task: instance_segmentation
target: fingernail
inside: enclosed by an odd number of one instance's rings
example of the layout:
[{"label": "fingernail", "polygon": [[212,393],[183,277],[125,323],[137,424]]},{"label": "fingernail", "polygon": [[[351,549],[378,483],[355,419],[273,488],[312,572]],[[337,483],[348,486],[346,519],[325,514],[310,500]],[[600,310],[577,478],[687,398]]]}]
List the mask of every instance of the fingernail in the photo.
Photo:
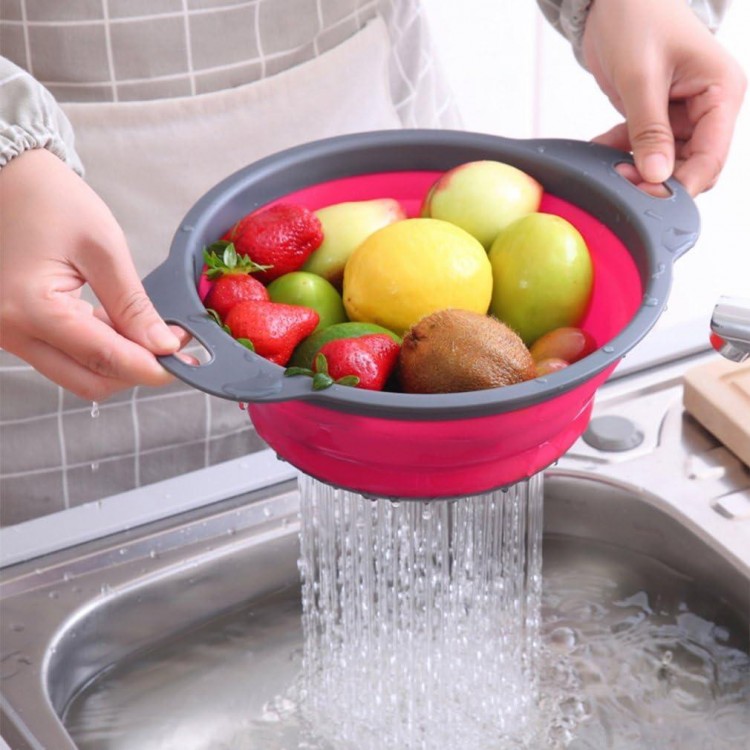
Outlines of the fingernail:
[{"label": "fingernail", "polygon": [[179,347],[179,340],[168,328],[163,322],[155,322],[149,328],[147,334],[148,341],[153,349],[163,353],[176,351]]},{"label": "fingernail", "polygon": [[642,165],[642,177],[648,182],[656,183],[665,181],[670,177],[671,171],[670,163],[664,154],[660,153],[653,153],[647,155],[644,159]]}]

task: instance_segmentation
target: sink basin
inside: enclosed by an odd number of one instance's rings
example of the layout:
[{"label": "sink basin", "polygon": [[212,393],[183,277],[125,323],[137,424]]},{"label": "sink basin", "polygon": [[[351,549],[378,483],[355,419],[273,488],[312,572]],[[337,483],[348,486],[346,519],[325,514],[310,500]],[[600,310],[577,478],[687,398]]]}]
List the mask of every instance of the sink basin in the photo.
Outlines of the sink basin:
[{"label": "sink basin", "polygon": [[[2,732],[13,750],[149,750],[268,749],[296,747],[301,730],[294,720],[290,689],[300,668],[301,644],[298,560],[297,482],[289,481],[3,570],[0,592],[2,611]],[[722,697],[709,684],[679,693],[692,711],[716,717],[734,748],[750,727],[750,621],[750,573],[747,566],[683,522],[667,502],[629,483],[559,467],[545,476],[544,565],[546,599],[543,612],[546,637],[552,648],[573,649],[567,639],[585,640],[599,622],[615,615],[626,644],[647,614],[664,641],[652,655],[658,662],[653,681],[668,688],[671,659],[680,660],[664,634],[683,627],[709,635],[716,653],[730,657],[729,690],[740,705],[724,723]],[[600,668],[595,680],[588,665],[578,683],[584,694],[604,679]],[[584,722],[577,748],[604,747]],[[660,719],[644,704],[637,720],[649,738],[648,725]],[[586,596],[579,601],[568,591],[572,582],[583,583]],[[571,625],[585,608],[588,627]],[[616,736],[610,747],[657,747],[649,744],[620,745]],[[617,664],[617,653],[608,655],[609,664]]]}]

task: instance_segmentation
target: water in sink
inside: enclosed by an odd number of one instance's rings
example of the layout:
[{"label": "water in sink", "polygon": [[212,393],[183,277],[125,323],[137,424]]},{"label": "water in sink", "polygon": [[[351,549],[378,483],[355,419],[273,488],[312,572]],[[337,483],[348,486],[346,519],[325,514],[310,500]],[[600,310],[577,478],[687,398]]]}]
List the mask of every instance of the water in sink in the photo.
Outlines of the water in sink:
[{"label": "water in sink", "polygon": [[[576,750],[735,750],[750,747],[750,664],[747,623],[708,593],[700,591],[683,576],[654,560],[618,547],[563,537],[546,537],[541,608],[538,729],[546,739],[530,746],[537,750],[567,747]],[[301,711],[302,639],[300,587],[291,587],[172,640],[100,676],[77,696],[66,711],[65,725],[81,750],[352,750],[356,745],[334,744],[309,723],[309,712]],[[481,748],[524,748],[521,740],[504,738]],[[443,744],[422,744],[423,750],[456,750]],[[438,724],[447,720],[444,712],[433,719]],[[395,747],[384,741],[378,750]]]}]

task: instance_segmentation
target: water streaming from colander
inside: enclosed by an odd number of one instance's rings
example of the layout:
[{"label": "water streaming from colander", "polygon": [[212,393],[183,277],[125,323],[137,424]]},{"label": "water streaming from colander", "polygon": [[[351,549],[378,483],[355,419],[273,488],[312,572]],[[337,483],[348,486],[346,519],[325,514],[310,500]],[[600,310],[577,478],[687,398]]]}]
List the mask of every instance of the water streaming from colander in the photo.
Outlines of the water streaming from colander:
[{"label": "water streaming from colander", "polygon": [[527,747],[538,731],[541,580],[542,474],[505,489],[454,501],[436,502],[373,500],[306,478],[301,479],[301,556],[304,650],[301,697],[303,710],[315,732],[337,748],[424,750]]}]

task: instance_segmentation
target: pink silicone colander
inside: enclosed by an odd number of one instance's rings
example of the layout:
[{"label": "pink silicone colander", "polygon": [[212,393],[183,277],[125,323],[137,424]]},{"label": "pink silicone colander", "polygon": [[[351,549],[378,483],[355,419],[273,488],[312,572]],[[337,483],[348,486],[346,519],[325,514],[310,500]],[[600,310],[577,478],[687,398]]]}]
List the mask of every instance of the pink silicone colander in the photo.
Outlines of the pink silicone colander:
[{"label": "pink silicone colander", "polygon": [[[596,390],[620,360],[652,327],[667,302],[674,260],[695,244],[699,223],[694,203],[677,182],[669,182],[670,198],[653,198],[638,190],[616,172],[616,164],[631,160],[628,155],[588,143],[557,140],[513,140],[465,132],[410,130],[359,134],[315,142],[271,156],[228,177],[195,204],[176,233],[168,260],[144,281],[162,317],[190,331],[212,355],[209,363],[193,367],[174,357],[162,358],[166,369],[201,390],[248,404],[257,433],[282,457],[301,470],[326,482],[374,496],[427,499],[480,493],[524,479],[555,462],[586,429]],[[398,199],[410,214],[416,215],[424,195],[439,174],[459,164],[479,159],[494,159],[516,165],[539,180],[546,189],[541,210],[564,216],[580,230],[592,254],[595,275],[593,295],[583,325],[600,347],[588,357],[552,375],[509,387],[457,394],[421,395],[367,391],[339,385],[314,393],[308,378],[283,378],[283,369],[248,351],[221,330],[205,312],[198,289],[201,283],[202,250],[237,220],[257,207],[282,199],[300,203],[312,209],[344,201],[389,197]]]}]

